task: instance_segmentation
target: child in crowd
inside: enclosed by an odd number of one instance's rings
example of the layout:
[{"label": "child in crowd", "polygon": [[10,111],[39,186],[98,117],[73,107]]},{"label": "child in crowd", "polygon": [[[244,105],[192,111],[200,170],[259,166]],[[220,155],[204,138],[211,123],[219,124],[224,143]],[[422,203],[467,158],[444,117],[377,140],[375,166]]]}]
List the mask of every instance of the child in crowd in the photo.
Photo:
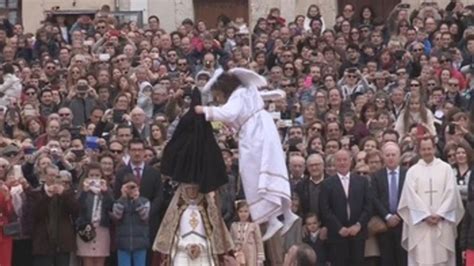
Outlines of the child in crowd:
[{"label": "child in crowd", "polygon": [[83,189],[79,197],[79,202],[81,206],[80,216],[77,221],[77,227],[79,232],[77,238],[77,256],[82,258],[83,266],[95,266],[104,265],[106,256],[108,258],[110,251],[110,234],[109,230],[110,222],[109,214],[112,209],[113,199],[112,195],[105,181],[99,164],[95,163],[91,163],[88,167],[88,172],[83,183]]},{"label": "child in crowd", "polygon": [[150,206],[150,202],[145,198],[140,196],[138,183],[132,175],[125,179],[121,188],[121,197],[117,200],[113,206],[113,217],[117,219],[116,236],[116,240],[118,263],[119,266],[145,266],[147,251],[150,245],[149,227],[148,222]]},{"label": "child in crowd", "polygon": [[237,202],[236,207],[236,211],[238,215],[238,221],[231,224],[231,232],[232,238],[236,246],[236,259],[240,265],[255,265],[259,266],[262,265],[265,258],[262,238],[259,226],[251,221],[250,214],[247,202],[242,200]]},{"label": "child in crowd", "polygon": [[327,237],[327,232],[325,228],[320,228],[320,223],[319,219],[316,214],[312,213],[308,213],[305,219],[305,227],[306,235],[303,239],[303,242],[311,246],[317,255],[317,266],[323,266],[327,265],[327,262],[325,248],[325,241]]}]

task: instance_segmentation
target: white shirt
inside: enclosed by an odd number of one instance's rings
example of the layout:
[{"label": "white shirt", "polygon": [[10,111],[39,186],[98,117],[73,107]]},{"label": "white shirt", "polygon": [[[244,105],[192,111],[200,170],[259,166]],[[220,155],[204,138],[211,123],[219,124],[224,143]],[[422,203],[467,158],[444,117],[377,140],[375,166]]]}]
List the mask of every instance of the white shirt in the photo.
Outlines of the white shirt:
[{"label": "white shirt", "polygon": [[344,176],[338,173],[337,174],[338,176],[344,189],[344,191],[347,198],[349,195],[349,188],[350,178],[350,174],[349,172],[346,176],[345,174]]}]

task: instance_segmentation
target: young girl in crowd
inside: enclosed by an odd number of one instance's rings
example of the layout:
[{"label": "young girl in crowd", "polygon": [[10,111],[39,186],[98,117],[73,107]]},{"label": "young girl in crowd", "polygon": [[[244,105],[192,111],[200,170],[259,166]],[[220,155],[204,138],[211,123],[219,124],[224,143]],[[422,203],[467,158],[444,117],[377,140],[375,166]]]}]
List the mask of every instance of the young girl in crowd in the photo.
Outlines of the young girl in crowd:
[{"label": "young girl in crowd", "polygon": [[137,182],[132,175],[125,179],[121,188],[121,197],[117,200],[113,206],[113,217],[117,219],[116,234],[116,241],[118,260],[118,266],[127,266],[131,265],[138,266],[145,266],[147,250],[150,247],[148,219],[150,207],[150,202],[145,198],[140,196],[139,187]]},{"label": "young girl in crowd", "polygon": [[259,227],[256,223],[251,222],[249,210],[247,202],[242,200],[237,202],[236,210],[237,212],[239,221],[231,224],[231,234],[236,246],[236,258],[240,265],[253,265],[262,266],[265,259],[263,244]]},{"label": "young girl in crowd", "polygon": [[[80,231],[77,237],[77,256],[82,257],[83,265],[88,266],[104,265],[105,258],[109,256],[110,250],[110,235],[109,228],[110,224],[109,213],[112,209],[113,197],[103,176],[102,171],[99,164],[91,163],[86,178],[83,183],[83,189],[79,197],[79,202],[81,206],[80,216],[77,221],[77,226]],[[79,234],[88,226],[95,233],[95,237],[92,235],[88,237],[84,237]]]}]

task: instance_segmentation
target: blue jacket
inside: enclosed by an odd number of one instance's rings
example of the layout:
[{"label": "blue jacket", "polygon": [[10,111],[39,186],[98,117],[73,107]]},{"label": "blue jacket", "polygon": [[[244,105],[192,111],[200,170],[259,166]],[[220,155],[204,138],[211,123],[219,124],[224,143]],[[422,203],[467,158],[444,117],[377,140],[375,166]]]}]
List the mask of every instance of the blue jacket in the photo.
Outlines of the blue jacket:
[{"label": "blue jacket", "polygon": [[136,250],[148,249],[150,245],[149,227],[148,220],[150,207],[150,203],[145,197],[140,197],[136,200],[127,199],[122,197],[117,200],[113,206],[113,217],[117,219],[116,234],[116,245],[119,250],[133,251]]}]

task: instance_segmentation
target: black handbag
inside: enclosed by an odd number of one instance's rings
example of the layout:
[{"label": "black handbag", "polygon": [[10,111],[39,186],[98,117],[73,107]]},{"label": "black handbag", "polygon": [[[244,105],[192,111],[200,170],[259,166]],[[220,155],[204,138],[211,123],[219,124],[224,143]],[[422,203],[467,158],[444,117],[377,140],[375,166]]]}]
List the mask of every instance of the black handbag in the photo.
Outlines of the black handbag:
[{"label": "black handbag", "polygon": [[11,223],[10,223],[3,225],[3,235],[13,237],[11,236],[15,236],[20,235],[21,231],[21,226],[20,222],[13,222]]},{"label": "black handbag", "polygon": [[79,225],[77,229],[77,233],[81,239],[85,242],[89,242],[96,238],[96,234],[95,227],[90,223],[85,223],[80,225]]}]

